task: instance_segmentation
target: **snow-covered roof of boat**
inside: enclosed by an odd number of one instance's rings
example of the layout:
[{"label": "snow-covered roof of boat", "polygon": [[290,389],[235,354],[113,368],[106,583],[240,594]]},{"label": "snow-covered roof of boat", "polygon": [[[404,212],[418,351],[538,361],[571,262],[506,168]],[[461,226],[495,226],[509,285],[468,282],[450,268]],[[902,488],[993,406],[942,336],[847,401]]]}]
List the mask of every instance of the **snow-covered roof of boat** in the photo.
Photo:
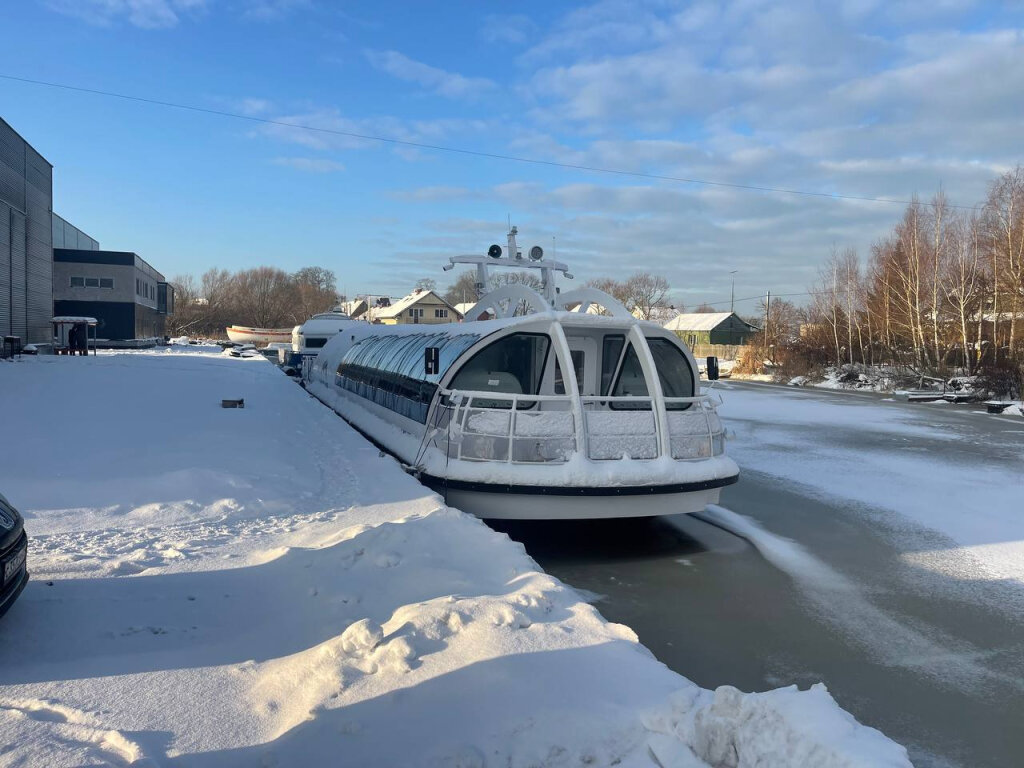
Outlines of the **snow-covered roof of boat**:
[{"label": "snow-covered roof of boat", "polygon": [[429,296],[433,296],[440,303],[458,313],[457,309],[446,301],[434,291],[430,290],[416,289],[413,292],[387,307],[374,308],[374,318],[392,318],[396,317],[403,311],[421,301]]},{"label": "snow-covered roof of boat", "polygon": [[667,330],[698,331],[709,331],[714,329],[734,315],[732,312],[721,312],[719,313],[681,313],[664,325]]},{"label": "snow-covered roof of boat", "polygon": [[359,322],[346,315],[329,313],[315,316],[296,328],[295,332],[307,337],[318,335],[331,336]]}]

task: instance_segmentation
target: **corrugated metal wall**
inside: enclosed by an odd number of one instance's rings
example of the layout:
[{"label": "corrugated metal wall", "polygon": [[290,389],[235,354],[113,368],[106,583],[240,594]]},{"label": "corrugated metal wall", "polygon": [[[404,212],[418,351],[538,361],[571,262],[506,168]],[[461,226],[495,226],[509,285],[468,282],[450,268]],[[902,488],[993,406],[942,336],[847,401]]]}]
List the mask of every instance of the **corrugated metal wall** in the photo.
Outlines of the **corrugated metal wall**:
[{"label": "corrugated metal wall", "polygon": [[6,278],[0,278],[0,292],[5,292],[5,298],[0,298],[0,335],[17,335],[27,342],[48,341],[52,335],[50,320],[53,308],[52,295],[52,167],[8,125],[0,119],[0,216],[4,221],[0,225],[0,272],[6,271]]},{"label": "corrugated metal wall", "polygon": [[26,198],[28,218],[27,227],[27,264],[26,287],[28,310],[28,339],[35,341],[44,341],[52,336],[51,319],[53,315],[52,276],[52,166],[31,147],[26,146]]},{"label": "corrugated metal wall", "polygon": [[10,234],[12,215],[12,208],[0,200],[0,337],[10,335],[11,301],[11,273]]}]

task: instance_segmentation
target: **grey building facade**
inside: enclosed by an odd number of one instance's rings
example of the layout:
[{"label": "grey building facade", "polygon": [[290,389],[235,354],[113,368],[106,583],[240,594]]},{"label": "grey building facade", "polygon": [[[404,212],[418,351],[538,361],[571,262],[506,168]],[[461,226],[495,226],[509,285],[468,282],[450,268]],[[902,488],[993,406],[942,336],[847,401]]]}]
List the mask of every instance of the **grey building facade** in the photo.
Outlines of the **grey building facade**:
[{"label": "grey building facade", "polygon": [[158,338],[165,336],[166,316],[174,312],[174,290],[161,274],[135,253],[92,249],[53,248],[53,282],[54,314],[66,316],[89,316],[98,319],[96,334],[98,339],[119,340]]},{"label": "grey building facade", "polygon": [[52,279],[52,165],[24,140],[7,122],[0,118],[0,336],[19,336],[23,343],[49,342],[52,338],[51,316],[53,308]]},{"label": "grey building facade", "polygon": [[99,242],[70,223],[54,212],[52,218],[52,248],[83,250],[99,250]]}]

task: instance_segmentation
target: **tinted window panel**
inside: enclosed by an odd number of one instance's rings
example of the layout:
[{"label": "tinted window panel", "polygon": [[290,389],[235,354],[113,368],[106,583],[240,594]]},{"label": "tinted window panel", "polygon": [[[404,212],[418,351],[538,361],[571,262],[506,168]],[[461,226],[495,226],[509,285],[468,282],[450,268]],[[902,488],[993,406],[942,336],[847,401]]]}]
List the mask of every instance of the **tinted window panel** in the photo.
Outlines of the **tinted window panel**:
[{"label": "tinted window panel", "polygon": [[[438,333],[432,334],[388,335],[361,340],[347,351],[338,367],[336,381],[338,386],[416,421],[424,423],[440,377],[444,375],[459,355],[479,340],[480,334],[465,334],[453,335]],[[424,352],[429,345],[441,348],[439,374],[425,375]]]},{"label": "tinted window panel", "polygon": [[[661,338],[646,338],[654,360],[663,393],[666,398],[694,396],[695,389],[693,372],[689,363],[683,352],[677,346],[667,339]],[[684,410],[690,406],[686,403],[668,404],[669,410]]]},{"label": "tinted window panel", "polygon": [[451,384],[451,388],[472,391],[499,392],[509,394],[539,394],[541,377],[550,342],[549,337],[541,334],[522,334],[509,335],[494,342],[478,352],[458,371]]},{"label": "tinted window panel", "polygon": [[625,337],[621,335],[608,335],[603,338],[601,368],[601,381],[600,390],[603,395],[608,395],[611,388],[612,382],[625,341]]}]

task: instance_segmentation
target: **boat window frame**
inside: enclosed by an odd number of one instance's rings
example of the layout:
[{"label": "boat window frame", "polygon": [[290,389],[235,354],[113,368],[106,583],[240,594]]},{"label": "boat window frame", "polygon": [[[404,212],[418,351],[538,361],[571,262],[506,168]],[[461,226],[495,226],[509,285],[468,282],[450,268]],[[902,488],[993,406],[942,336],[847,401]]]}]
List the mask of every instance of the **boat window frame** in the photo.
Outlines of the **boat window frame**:
[{"label": "boat window frame", "polygon": [[610,396],[618,379],[619,372],[624,360],[625,351],[629,344],[626,333],[612,333],[603,335],[601,347],[601,366],[600,375],[603,380],[604,376],[604,368],[606,348],[609,339],[619,339],[623,343],[619,350],[615,363],[610,374],[607,389],[601,387],[603,396]]},{"label": "boat window frame", "polygon": [[[642,374],[643,370],[633,339],[627,339],[621,352],[613,384],[610,389],[609,397],[621,397],[615,393],[618,388],[628,355],[632,349]],[[643,377],[647,394],[642,396],[636,396],[640,398],[647,398],[647,402],[638,402],[634,403],[618,401],[611,401],[607,403],[612,410],[636,410],[647,411],[653,409],[653,403],[651,399],[650,388],[646,378],[646,373]]]},{"label": "boat window frame", "polygon": [[[537,392],[533,393],[522,392],[518,394],[529,396],[529,394],[540,395],[549,358],[556,354],[555,349],[555,343],[550,333],[541,331],[517,331],[493,339],[476,351],[459,366],[450,377],[444,388],[451,390],[458,375],[480,355],[489,350],[491,346],[516,336],[525,336],[540,337],[546,341],[547,347],[542,358],[536,386]],[[527,410],[540,407],[538,401],[519,402],[517,410]],[[495,399],[500,400],[503,394],[510,399],[512,393],[494,392]],[[511,410],[511,403],[508,407],[497,406],[498,410]]]},{"label": "boat window frame", "polygon": [[[661,386],[663,398],[670,397],[694,397],[698,392],[698,378],[685,351],[668,337],[658,336],[644,336],[655,365],[655,371],[659,378],[659,385]],[[652,342],[665,345],[676,352],[681,358],[689,375],[690,387],[690,395],[666,395],[663,380],[662,371],[658,364],[659,361]],[[681,411],[689,409],[693,403],[666,403],[666,409],[670,411]]]}]

